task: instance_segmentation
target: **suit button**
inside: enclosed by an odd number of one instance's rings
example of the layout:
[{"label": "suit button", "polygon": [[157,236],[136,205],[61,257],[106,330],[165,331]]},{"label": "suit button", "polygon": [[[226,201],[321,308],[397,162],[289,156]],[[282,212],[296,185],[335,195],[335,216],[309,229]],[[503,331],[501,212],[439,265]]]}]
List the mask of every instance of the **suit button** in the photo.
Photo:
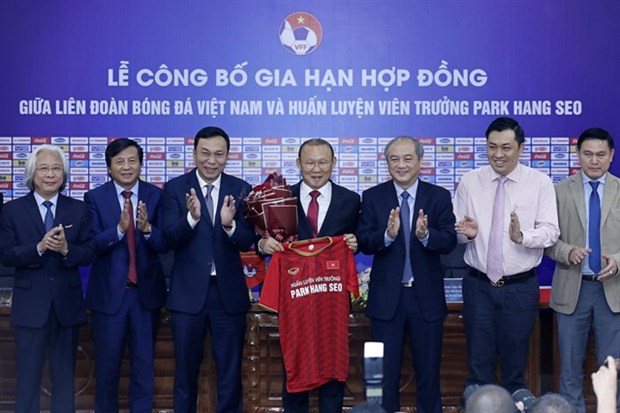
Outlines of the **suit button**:
[{"label": "suit button", "polygon": [[55,279],[52,275],[51,277],[50,275],[49,280],[54,281],[55,281]]}]

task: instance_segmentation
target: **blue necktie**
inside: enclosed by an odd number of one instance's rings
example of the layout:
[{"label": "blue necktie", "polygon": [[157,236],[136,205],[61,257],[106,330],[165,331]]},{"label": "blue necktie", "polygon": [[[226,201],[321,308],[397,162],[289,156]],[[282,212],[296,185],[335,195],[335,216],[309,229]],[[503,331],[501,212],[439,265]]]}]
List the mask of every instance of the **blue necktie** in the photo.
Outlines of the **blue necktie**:
[{"label": "blue necktie", "polygon": [[44,220],[45,230],[47,232],[49,232],[54,226],[54,217],[51,209],[52,205],[53,205],[51,201],[50,201],[45,200],[43,204],[47,209]]},{"label": "blue necktie", "polygon": [[210,184],[207,185],[206,204],[209,216],[212,222],[212,224],[214,224],[215,218],[213,212],[214,209],[213,200],[211,193],[214,187],[214,185]]},{"label": "blue necktie", "polygon": [[591,181],[588,183],[592,186],[592,191],[589,202],[589,212],[588,227],[589,245],[591,252],[589,255],[589,265],[593,272],[597,274],[601,271],[601,257],[600,234],[600,222],[601,218],[600,201],[597,189],[599,184],[599,181]]},{"label": "blue necktie", "polygon": [[408,282],[413,278],[413,274],[411,265],[410,252],[411,235],[410,210],[408,201],[409,195],[408,191],[404,191],[401,195],[402,199],[400,211],[401,227],[402,225],[405,242],[406,250],[405,262],[403,269],[402,282]]}]

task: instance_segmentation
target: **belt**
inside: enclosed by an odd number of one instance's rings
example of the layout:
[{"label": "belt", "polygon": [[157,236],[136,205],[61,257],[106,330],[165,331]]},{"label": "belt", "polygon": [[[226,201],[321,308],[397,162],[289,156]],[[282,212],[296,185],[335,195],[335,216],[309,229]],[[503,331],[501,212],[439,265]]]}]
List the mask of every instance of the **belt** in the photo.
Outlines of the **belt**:
[{"label": "belt", "polygon": [[406,288],[410,288],[414,286],[414,280],[412,279],[408,280],[410,281],[404,282],[404,281],[401,283],[402,287]]},{"label": "belt", "polygon": [[137,284],[133,282],[128,279],[126,282],[126,288],[137,288],[138,286]]},{"label": "belt", "polygon": [[587,281],[599,281],[598,276],[596,275],[587,274],[583,274],[582,276],[582,280]]},{"label": "belt", "polygon": [[485,280],[495,287],[501,287],[505,285],[524,281],[536,275],[536,273],[534,269],[525,272],[519,273],[513,275],[503,276],[496,282],[491,281],[486,274],[479,271],[475,269],[471,268],[469,272],[469,275],[479,279]]}]

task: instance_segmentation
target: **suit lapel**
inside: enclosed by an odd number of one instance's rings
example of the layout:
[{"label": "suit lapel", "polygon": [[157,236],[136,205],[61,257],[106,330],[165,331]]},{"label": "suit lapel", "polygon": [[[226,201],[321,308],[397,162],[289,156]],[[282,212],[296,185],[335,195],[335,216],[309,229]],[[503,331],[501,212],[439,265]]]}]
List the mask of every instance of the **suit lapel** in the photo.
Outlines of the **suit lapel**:
[{"label": "suit lapel", "polygon": [[299,182],[291,187],[292,195],[297,198],[298,229],[298,235],[299,239],[305,239],[312,238],[313,235],[311,230],[305,213],[301,201],[300,192],[301,182]]},{"label": "suit lapel", "polygon": [[619,180],[613,176],[609,172],[606,177],[601,214],[601,227],[603,227],[606,219],[611,211],[612,207],[618,205],[617,197],[620,192],[619,184]]},{"label": "suit lapel", "polygon": [[317,236],[323,236],[326,232],[330,232],[327,230],[335,226],[332,222],[334,218],[339,214],[336,212],[342,210],[342,203],[343,199],[340,195],[340,188],[337,186],[330,180],[331,184],[331,192],[332,190],[331,198],[324,220]]},{"label": "suit lapel", "polygon": [[[200,184],[196,175],[197,170],[196,168],[187,176],[188,181],[187,183],[189,188],[194,188],[197,196],[201,204],[201,216],[206,217],[206,221],[212,226],[212,222],[207,212],[206,200],[203,194]],[[214,204],[214,208],[217,209],[217,208]]]},{"label": "suit lapel", "polygon": [[416,232],[415,231],[415,223],[417,219],[419,209],[424,209],[426,214],[426,201],[428,198],[425,194],[427,190],[427,187],[424,181],[418,179],[418,187],[416,192],[414,205],[411,213],[413,217],[412,222],[412,233]]},{"label": "suit lapel", "polygon": [[71,211],[68,211],[67,198],[63,195],[59,193],[58,198],[54,220],[54,226],[57,226],[62,223],[67,221],[64,217]]},{"label": "suit lapel", "polygon": [[[104,194],[106,200],[110,200],[112,204],[109,209],[107,209],[114,219],[118,219],[121,213],[121,208],[120,204],[119,197],[116,191],[116,188],[113,181],[109,181],[105,184],[104,189],[105,193]],[[116,200],[116,202],[112,202],[112,200]]]},{"label": "suit lapel", "polygon": [[24,208],[26,212],[31,218],[32,221],[36,223],[36,226],[42,236],[46,233],[45,228],[37,202],[32,191],[27,196]]},{"label": "suit lapel", "polygon": [[587,228],[587,220],[584,199],[584,194],[582,178],[582,172],[574,175],[570,178],[569,189],[571,193],[571,198],[575,205],[579,219],[583,228]]}]

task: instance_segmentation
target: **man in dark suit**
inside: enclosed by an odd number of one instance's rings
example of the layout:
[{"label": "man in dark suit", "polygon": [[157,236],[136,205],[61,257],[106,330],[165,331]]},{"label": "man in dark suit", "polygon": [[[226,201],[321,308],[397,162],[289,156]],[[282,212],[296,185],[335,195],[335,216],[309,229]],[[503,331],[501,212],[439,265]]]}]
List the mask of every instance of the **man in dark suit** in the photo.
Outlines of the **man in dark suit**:
[{"label": "man in dark suit", "polygon": [[403,346],[408,331],[412,349],[412,359],[416,374],[417,397],[416,406],[418,413],[438,413],[442,411],[439,377],[443,334],[443,321],[447,311],[440,254],[449,254],[456,245],[455,221],[449,191],[418,179],[424,150],[422,144],[410,137],[402,136],[391,140],[385,147],[385,156],[392,179],[363,192],[360,223],[357,233],[360,251],[366,254],[374,254],[366,313],[371,320],[372,341],[384,342],[384,360],[383,407],[390,413],[400,410],[399,388]]},{"label": "man in dark suit", "polygon": [[95,235],[96,256],[91,271],[86,297],[87,306],[92,310],[92,332],[95,345],[95,376],[96,380],[95,411],[99,413],[119,412],[118,390],[121,364],[125,343],[129,344],[131,367],[129,391],[129,407],[132,412],[152,412],[154,385],[154,349],[161,308],[165,302],[166,286],[159,255],[167,250],[163,236],[156,224],[161,189],[139,179],[143,158],[143,149],[133,140],[123,138],[112,141],[106,148],[105,157],[111,181],[86,193],[84,199],[88,206]]},{"label": "man in dark suit", "polygon": [[43,371],[47,355],[52,384],[51,413],[75,412],[74,395],[75,358],[78,340],[79,325],[86,323],[86,311],[78,266],[89,265],[93,255],[92,231],[87,208],[84,203],[60,194],[68,180],[69,166],[62,149],[51,145],[42,145],[33,150],[26,161],[25,174],[25,184],[31,192],[6,204],[3,210],[0,225],[0,259],[5,266],[15,267],[11,322],[15,329],[16,365],[16,384],[15,413],[38,413],[40,409],[39,397]]},{"label": "man in dark suit", "polygon": [[161,204],[161,221],[167,245],[176,252],[166,306],[171,312],[171,326],[175,349],[174,409],[176,413],[196,412],[198,378],[203,355],[205,337],[208,330],[211,339],[211,347],[217,370],[217,412],[233,413],[242,411],[241,365],[246,325],[246,313],[250,306],[249,296],[239,252],[250,248],[256,239],[255,231],[244,219],[241,203],[251,189],[250,185],[241,179],[223,173],[230,148],[230,141],[226,132],[217,127],[205,127],[195,137],[193,154],[196,168],[189,172],[168,182],[164,188]]},{"label": "man in dark suit", "polygon": [[[292,193],[298,200],[297,204],[298,218],[298,239],[302,240],[316,237],[344,235],[348,246],[355,252],[357,248],[357,241],[355,235],[359,218],[360,198],[358,194],[334,183],[330,179],[334,167],[337,161],[331,145],[323,139],[311,139],[304,142],[300,147],[297,161],[297,165],[302,175],[302,181],[292,186]],[[317,388],[319,395],[319,409],[320,413],[342,412],[344,389],[344,382],[333,380]],[[309,411],[309,392],[289,393],[286,389],[286,374],[283,385],[283,407],[286,412],[304,413]],[[282,245],[275,238],[268,237],[260,240],[258,245],[260,252],[268,254],[283,250]],[[316,222],[309,213],[314,198],[318,206]]]}]

